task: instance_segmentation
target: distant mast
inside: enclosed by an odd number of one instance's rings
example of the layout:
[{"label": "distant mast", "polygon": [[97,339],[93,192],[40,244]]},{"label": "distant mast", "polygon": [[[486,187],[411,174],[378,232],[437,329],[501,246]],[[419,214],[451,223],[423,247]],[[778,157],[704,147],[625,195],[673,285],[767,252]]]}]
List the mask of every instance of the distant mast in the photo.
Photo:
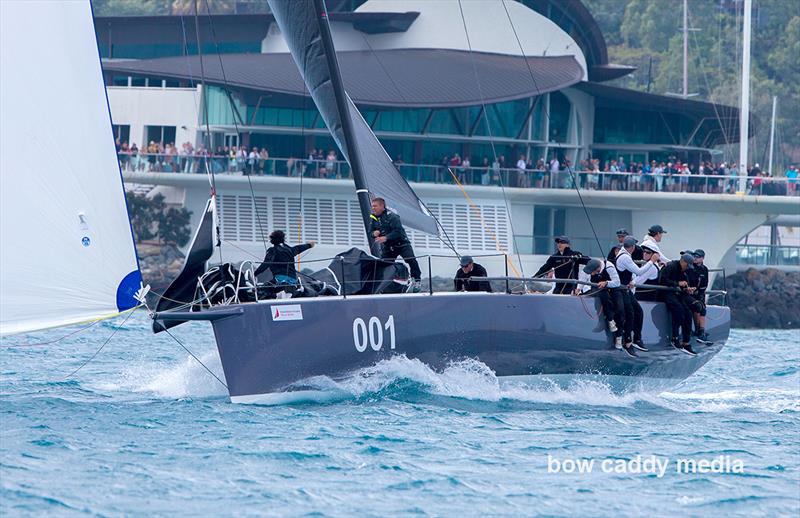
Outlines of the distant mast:
[{"label": "distant mast", "polygon": [[770,136],[769,154],[768,169],[768,173],[772,176],[774,176],[773,169],[774,144],[775,136],[776,115],[777,109],[777,96],[773,96],[772,115],[771,129]]},{"label": "distant mast", "polygon": [[750,92],[750,59],[751,37],[751,22],[752,0],[744,0],[743,46],[742,71],[742,82],[740,116],[740,133],[739,137],[740,143],[739,166],[739,190],[742,194],[746,191],[748,154],[749,118]]}]

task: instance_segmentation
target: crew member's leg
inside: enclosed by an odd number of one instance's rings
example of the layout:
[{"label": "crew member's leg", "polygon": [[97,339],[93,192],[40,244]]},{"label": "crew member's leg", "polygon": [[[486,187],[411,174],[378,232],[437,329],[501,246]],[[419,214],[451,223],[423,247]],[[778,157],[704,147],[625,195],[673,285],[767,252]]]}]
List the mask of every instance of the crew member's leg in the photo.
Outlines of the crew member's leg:
[{"label": "crew member's leg", "polygon": [[620,294],[619,298],[621,298],[624,317],[624,340],[626,347],[630,345],[633,340],[634,320],[633,297],[629,290],[615,290]]},{"label": "crew member's leg", "polygon": [[672,293],[667,293],[664,297],[664,302],[670,315],[671,325],[671,341],[673,345],[677,345],[680,338],[680,329],[681,325],[684,320],[685,307],[679,299],[677,295]]},{"label": "crew member's leg", "polygon": [[413,250],[411,244],[407,243],[397,248],[397,252],[404,260],[408,265],[410,270],[410,274],[413,279],[419,281],[421,278],[421,271]]},{"label": "crew member's leg", "polygon": [[609,329],[613,334],[615,341],[615,347],[622,348],[622,342],[624,331],[624,307],[621,299],[619,296],[619,290],[609,289],[602,289],[596,293],[600,301],[603,313],[609,325]]},{"label": "crew member's leg", "polygon": [[639,345],[639,350],[644,348],[642,340],[643,316],[643,311],[641,306],[634,296],[631,294],[630,298],[632,303],[633,315],[633,342]]}]

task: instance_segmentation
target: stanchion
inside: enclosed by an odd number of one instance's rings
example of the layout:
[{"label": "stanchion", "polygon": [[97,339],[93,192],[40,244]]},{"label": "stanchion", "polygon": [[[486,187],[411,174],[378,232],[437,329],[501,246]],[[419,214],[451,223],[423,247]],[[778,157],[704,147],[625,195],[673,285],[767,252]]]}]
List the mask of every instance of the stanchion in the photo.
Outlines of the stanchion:
[{"label": "stanchion", "polygon": [[429,274],[429,295],[433,295],[432,277],[431,256],[429,255],[428,254],[427,258]]},{"label": "stanchion", "polygon": [[508,276],[508,258],[507,254],[504,254],[505,276],[506,277],[505,284],[505,289],[507,295],[510,291]]}]

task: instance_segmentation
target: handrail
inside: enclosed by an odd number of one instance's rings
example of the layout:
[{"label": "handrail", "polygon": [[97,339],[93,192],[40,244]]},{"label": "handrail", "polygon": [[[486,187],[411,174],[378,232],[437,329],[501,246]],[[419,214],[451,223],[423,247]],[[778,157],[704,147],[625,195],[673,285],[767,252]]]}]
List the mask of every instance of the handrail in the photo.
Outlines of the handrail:
[{"label": "handrail", "polygon": [[[588,190],[695,193],[737,194],[739,176],[724,175],[666,174],[578,170],[520,169],[513,167],[472,166],[452,166],[461,184],[472,185],[564,190],[574,188],[576,179],[580,188]],[[181,154],[120,151],[118,157],[123,170],[145,172],[164,172],[180,174],[203,173],[207,159],[217,174],[248,174],[260,176],[303,176],[307,178],[337,179],[351,178],[349,164],[345,161],[336,159],[278,158],[220,155],[205,153]],[[783,177],[747,177],[748,195],[800,196],[800,180]],[[398,163],[397,168],[409,182],[451,184],[451,177],[445,165]]]}]

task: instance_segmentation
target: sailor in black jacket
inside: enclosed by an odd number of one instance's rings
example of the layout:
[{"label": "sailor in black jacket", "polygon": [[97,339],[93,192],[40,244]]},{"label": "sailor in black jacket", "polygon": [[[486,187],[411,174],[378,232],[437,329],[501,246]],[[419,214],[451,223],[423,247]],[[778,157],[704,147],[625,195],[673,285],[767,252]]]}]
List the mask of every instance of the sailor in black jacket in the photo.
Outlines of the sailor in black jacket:
[{"label": "sailor in black jacket", "polygon": [[[607,260],[615,264],[616,264],[616,257],[623,246],[623,240],[630,235],[626,228],[619,228],[616,232],[618,243],[614,244],[607,255]],[[631,258],[635,261],[639,261],[643,260],[643,249],[638,244],[634,246],[634,250],[630,252]]]},{"label": "sailor in black jacket", "polygon": [[418,283],[421,277],[421,271],[410,242],[402,225],[400,218],[397,214],[387,211],[384,199],[377,197],[372,200],[372,209],[370,231],[375,238],[375,242],[381,244],[381,258],[387,260],[394,261],[399,254],[409,266],[411,278]]},{"label": "sailor in black jacket", "polygon": [[455,274],[454,281],[455,291],[479,291],[492,292],[491,282],[485,280],[478,280],[478,278],[487,277],[487,270],[481,265],[474,262],[471,256],[463,256],[460,260],[460,267]]},{"label": "sailor in black jacket", "polygon": [[[587,263],[590,258],[584,258],[580,252],[574,251],[570,248],[570,239],[566,236],[560,236],[555,238],[557,249],[556,253],[550,256],[548,259],[534,275],[534,277],[539,277],[552,272],[555,278],[564,279],[578,279],[578,265]],[[575,285],[564,283],[555,283],[553,294],[571,294]]]},{"label": "sailor in black jacket", "polygon": [[688,287],[687,270],[693,268],[694,257],[689,254],[683,254],[679,260],[671,261],[661,270],[659,278],[660,285],[675,289],[661,291],[661,296],[671,316],[671,341],[673,346],[692,356],[697,355],[691,348],[692,313],[684,299],[684,292]]},{"label": "sailor in black jacket", "polygon": [[275,279],[279,284],[288,285],[297,285],[297,274],[294,261],[295,256],[315,246],[315,242],[311,242],[294,246],[290,246],[285,243],[285,233],[278,229],[270,234],[269,238],[270,242],[273,246],[268,249],[261,265],[256,269],[255,274],[256,277],[268,269],[271,271]]},{"label": "sailor in black jacket", "polygon": [[705,331],[706,309],[706,291],[708,287],[709,277],[709,270],[704,264],[705,252],[701,248],[689,253],[694,256],[693,269],[687,272],[687,276],[689,283],[689,290],[687,302],[694,316],[695,330],[694,334],[697,341],[706,345],[713,345]]}]

